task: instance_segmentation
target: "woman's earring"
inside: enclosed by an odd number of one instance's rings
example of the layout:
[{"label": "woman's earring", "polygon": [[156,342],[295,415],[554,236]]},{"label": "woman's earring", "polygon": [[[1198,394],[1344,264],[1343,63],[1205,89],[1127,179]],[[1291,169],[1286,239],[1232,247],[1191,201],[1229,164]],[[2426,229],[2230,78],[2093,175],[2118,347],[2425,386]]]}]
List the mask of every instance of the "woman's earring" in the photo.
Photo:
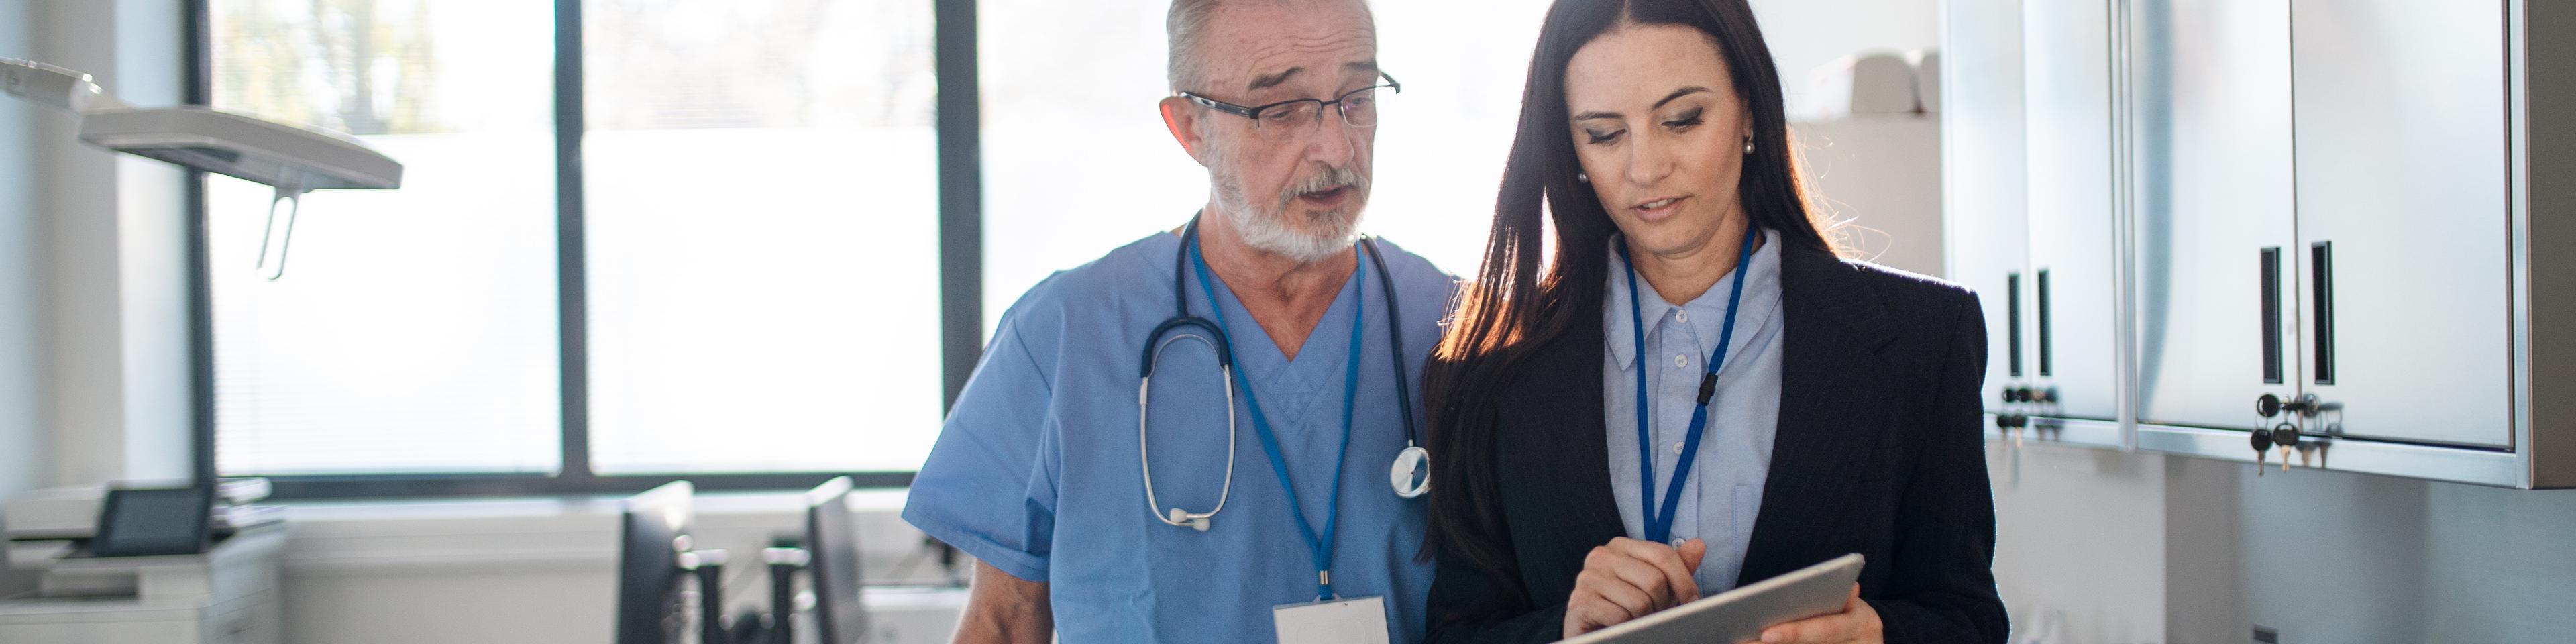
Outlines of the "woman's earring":
[{"label": "woman's earring", "polygon": [[1749,133],[1744,140],[1743,150],[1746,155],[1750,155],[1754,153],[1756,148],[1751,135]]},{"label": "woman's earring", "polygon": [[1588,173],[1578,172],[1577,178],[1578,182],[1589,183]]}]

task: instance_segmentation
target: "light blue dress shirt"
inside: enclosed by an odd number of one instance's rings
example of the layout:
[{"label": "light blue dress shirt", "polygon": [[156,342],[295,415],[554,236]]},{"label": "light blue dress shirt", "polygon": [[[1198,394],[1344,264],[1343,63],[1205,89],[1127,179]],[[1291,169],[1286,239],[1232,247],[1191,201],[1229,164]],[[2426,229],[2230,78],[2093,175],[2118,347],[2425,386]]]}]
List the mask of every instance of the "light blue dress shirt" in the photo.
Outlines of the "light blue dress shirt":
[{"label": "light blue dress shirt", "polygon": [[[1758,512],[1777,429],[1783,357],[1779,236],[1764,229],[1764,242],[1739,270],[1747,272],[1733,339],[1711,400],[1703,438],[1672,521],[1672,539],[1700,538],[1708,542],[1708,553],[1693,577],[1704,594],[1734,588]],[[1637,281],[1638,311],[1647,322],[1644,361],[1636,355],[1627,278],[1629,269],[1615,250],[1625,240],[1613,237],[1609,288],[1602,313],[1606,343],[1603,392],[1611,485],[1629,538],[1644,538],[1636,425],[1636,368],[1647,369],[1651,449],[1655,457],[1656,501],[1659,505],[1677,465],[1705,366],[1724,323],[1733,273],[1728,274],[1700,296],[1678,307],[1665,301],[1641,276]]]},{"label": "light blue dress shirt", "polygon": [[[1059,641],[1069,644],[1153,642],[1272,642],[1272,607],[1315,600],[1316,570],[1239,395],[1231,496],[1206,532],[1166,525],[1147,504],[1138,453],[1138,364],[1149,331],[1174,314],[1172,285],[1177,236],[1159,232],[1083,266],[1055,274],[1025,294],[1004,316],[911,488],[903,518],[931,535],[1017,578],[1047,582]],[[1357,402],[1342,477],[1333,567],[1333,588],[1344,597],[1383,595],[1393,643],[1420,642],[1432,567],[1413,559],[1424,538],[1425,500],[1396,497],[1386,472],[1406,440],[1395,394],[1384,295],[1373,265],[1363,258],[1293,360],[1288,360],[1220,280],[1215,287],[1230,327],[1238,377],[1248,379],[1276,433],[1308,520],[1321,530],[1342,435],[1344,385],[1353,307],[1364,296],[1365,324]],[[1197,342],[1175,342],[1164,351],[1154,373],[1149,441],[1157,501],[1197,512],[1214,507],[1224,486],[1228,449],[1224,385],[1211,350]],[[1454,281],[1425,260],[1380,241],[1402,308],[1406,377],[1419,414],[1419,376]],[[1185,290],[1193,315],[1215,319],[1195,278]]]}]

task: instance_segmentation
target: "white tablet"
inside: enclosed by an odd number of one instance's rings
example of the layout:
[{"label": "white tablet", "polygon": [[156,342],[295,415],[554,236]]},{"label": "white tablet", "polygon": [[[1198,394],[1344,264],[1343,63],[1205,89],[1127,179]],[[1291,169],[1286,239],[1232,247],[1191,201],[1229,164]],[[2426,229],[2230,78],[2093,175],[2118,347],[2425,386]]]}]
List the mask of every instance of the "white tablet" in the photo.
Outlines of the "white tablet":
[{"label": "white tablet", "polygon": [[1814,565],[1563,641],[1561,644],[1697,644],[1742,642],[1759,639],[1762,629],[1781,623],[1840,612],[1863,566],[1863,556],[1855,553]]}]

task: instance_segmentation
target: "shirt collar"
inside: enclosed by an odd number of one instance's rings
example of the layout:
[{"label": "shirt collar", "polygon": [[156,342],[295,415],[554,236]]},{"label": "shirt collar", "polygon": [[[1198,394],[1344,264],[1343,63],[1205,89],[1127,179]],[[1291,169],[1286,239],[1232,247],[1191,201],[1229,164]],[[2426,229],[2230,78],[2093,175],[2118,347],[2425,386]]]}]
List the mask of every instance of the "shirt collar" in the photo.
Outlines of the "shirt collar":
[{"label": "shirt collar", "polygon": [[[1611,360],[1623,370],[1634,368],[1636,359],[1634,333],[1629,316],[1628,266],[1617,249],[1625,241],[1622,236],[1612,235],[1608,259],[1610,267],[1604,301],[1604,337]],[[1649,334],[1673,308],[1683,308],[1701,314],[1690,321],[1708,341],[1714,342],[1723,322],[1728,294],[1735,274],[1731,271],[1700,296],[1682,305],[1668,303],[1640,277],[1638,281],[1638,314],[1643,315]],[[1739,333],[1761,328],[1771,307],[1756,305],[1766,299],[1765,293],[1777,294],[1780,236],[1765,229],[1760,231],[1763,241],[1739,271],[1750,269],[1737,320]]]}]

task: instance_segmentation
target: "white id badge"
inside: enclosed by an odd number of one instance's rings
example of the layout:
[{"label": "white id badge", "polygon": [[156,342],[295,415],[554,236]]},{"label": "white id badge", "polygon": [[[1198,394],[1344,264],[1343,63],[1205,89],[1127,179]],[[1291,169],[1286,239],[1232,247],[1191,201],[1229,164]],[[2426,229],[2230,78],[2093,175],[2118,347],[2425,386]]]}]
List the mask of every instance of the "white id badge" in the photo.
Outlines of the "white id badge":
[{"label": "white id badge", "polygon": [[1274,623],[1278,644],[1389,644],[1389,631],[1383,596],[1368,596],[1274,606]]}]

